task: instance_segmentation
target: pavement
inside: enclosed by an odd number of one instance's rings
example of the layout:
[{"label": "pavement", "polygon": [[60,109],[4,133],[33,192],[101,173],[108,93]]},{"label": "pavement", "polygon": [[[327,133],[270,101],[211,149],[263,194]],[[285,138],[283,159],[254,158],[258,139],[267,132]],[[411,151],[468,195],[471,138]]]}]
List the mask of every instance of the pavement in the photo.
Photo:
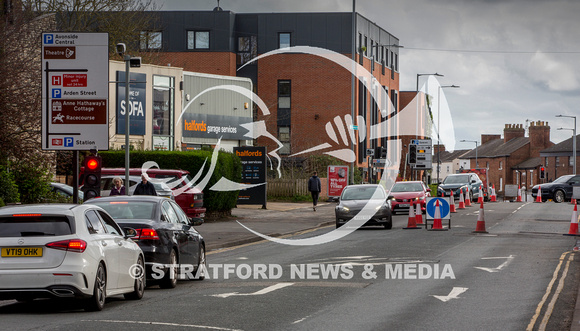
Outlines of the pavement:
[{"label": "pavement", "polygon": [[203,236],[206,243],[206,249],[208,253],[215,250],[265,240],[252,233],[239,224],[240,223],[247,227],[260,233],[273,237],[279,237],[293,234],[304,231],[335,224],[333,207],[337,204],[329,202],[318,202],[317,211],[313,211],[312,203],[268,202],[264,210],[261,205],[240,205],[233,209],[230,217],[224,217],[214,220],[208,220],[195,229]]}]

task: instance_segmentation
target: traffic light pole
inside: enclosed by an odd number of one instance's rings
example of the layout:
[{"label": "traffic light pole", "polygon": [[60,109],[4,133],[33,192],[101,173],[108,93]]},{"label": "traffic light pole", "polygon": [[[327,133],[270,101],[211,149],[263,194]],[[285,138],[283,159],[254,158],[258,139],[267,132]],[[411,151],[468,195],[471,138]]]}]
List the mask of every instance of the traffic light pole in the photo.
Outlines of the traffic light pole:
[{"label": "traffic light pole", "polygon": [[79,193],[78,185],[79,187],[79,165],[78,167],[79,154],[78,150],[74,150],[73,153],[73,184],[72,182],[73,190],[73,197],[72,201],[75,205],[79,203],[78,195],[79,197],[78,191]]}]

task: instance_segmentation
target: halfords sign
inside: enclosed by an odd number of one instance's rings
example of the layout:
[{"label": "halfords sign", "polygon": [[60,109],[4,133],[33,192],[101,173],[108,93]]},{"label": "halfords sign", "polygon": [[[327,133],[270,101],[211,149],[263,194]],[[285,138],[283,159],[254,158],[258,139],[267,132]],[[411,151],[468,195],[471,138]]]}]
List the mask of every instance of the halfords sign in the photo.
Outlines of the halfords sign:
[{"label": "halfords sign", "polygon": [[239,125],[253,121],[252,117],[244,117],[226,116],[202,114],[189,114],[187,113],[183,115],[183,137],[206,138],[221,138],[228,140],[246,140],[244,136],[248,131]]}]

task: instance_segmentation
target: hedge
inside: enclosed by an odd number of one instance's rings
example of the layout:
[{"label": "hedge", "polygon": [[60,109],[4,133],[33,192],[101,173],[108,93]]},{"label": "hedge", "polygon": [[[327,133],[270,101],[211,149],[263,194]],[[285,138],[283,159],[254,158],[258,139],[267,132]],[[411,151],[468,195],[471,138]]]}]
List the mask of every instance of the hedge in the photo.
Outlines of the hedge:
[{"label": "hedge", "polygon": [[[193,178],[200,170],[203,165],[203,171],[197,183],[205,177],[211,165],[212,151],[202,150],[195,151],[130,151],[130,168],[140,168],[146,161],[153,161],[157,163],[160,169],[179,169],[189,171]],[[204,194],[204,206],[207,210],[207,212],[228,211],[235,207],[239,191],[223,192],[213,191],[209,190],[222,176],[235,182],[241,182],[242,165],[239,157],[232,153],[222,151],[219,152],[214,171],[207,185],[203,190]],[[125,168],[125,151],[103,151],[98,153],[102,158],[102,166],[110,168],[116,167]]]}]

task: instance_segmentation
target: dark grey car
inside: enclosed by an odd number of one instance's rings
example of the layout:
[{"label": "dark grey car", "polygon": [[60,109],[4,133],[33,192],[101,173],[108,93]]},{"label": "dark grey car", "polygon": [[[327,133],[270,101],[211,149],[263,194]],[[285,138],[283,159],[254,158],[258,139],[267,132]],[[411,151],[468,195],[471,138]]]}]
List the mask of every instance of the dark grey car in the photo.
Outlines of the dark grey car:
[{"label": "dark grey car", "polygon": [[384,189],[382,186],[373,184],[363,184],[359,185],[350,185],[345,187],[340,197],[339,202],[335,209],[336,223],[337,228],[343,225],[353,218],[357,216],[360,212],[370,200],[380,200],[380,204],[376,209],[376,213],[364,224],[365,226],[372,225],[381,225],[388,229],[392,229],[392,214],[390,202]]}]

